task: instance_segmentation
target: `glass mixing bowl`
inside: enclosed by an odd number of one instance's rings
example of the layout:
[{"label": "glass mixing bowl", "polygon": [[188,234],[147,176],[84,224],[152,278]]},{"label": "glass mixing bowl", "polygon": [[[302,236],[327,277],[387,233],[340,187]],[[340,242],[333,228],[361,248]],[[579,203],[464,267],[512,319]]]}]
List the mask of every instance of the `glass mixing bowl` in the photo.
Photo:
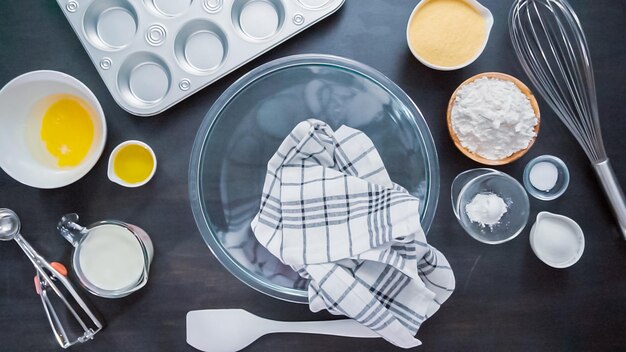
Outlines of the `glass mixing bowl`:
[{"label": "glass mixing bowl", "polygon": [[291,130],[301,121],[310,118],[322,119],[334,129],[345,125],[361,130],[369,136],[378,150],[393,181],[404,187],[421,200],[420,209],[422,226],[427,232],[434,217],[439,191],[439,168],[435,147],[427,125],[421,113],[408,96],[388,78],[368,66],[343,58],[323,55],[300,55],[283,58],[266,64],[245,75],[224,92],[207,114],[198,132],[192,151],[189,179],[190,200],[197,225],[206,243],[217,258],[229,271],[246,284],[268,295],[287,301],[307,303],[307,282],[273,256],[257,242],[249,223],[258,211],[268,161]]}]

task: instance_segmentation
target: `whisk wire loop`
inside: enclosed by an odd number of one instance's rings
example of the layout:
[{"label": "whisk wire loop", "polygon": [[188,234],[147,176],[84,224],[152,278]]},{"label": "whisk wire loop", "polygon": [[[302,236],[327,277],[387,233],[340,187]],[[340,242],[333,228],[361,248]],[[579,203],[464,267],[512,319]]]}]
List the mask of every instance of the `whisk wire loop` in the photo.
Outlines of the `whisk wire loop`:
[{"label": "whisk wire loop", "polygon": [[523,67],[536,87],[574,136],[592,162],[599,162],[606,159],[599,122],[596,96],[595,81],[587,43],[578,18],[569,4],[562,0],[518,0],[512,8],[510,26],[513,45]]}]

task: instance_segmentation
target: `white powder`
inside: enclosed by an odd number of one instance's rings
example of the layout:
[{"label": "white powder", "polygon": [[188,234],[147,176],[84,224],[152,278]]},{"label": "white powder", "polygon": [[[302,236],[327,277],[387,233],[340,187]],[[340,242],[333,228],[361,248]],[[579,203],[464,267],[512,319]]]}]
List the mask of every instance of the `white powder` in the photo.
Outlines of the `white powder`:
[{"label": "white powder", "polygon": [[507,206],[503,199],[494,193],[487,193],[485,194],[478,194],[473,198],[471,202],[466,205],[465,210],[468,217],[472,222],[478,223],[482,226],[492,226],[497,225],[502,217],[507,211]]},{"label": "white powder", "polygon": [[505,158],[520,150],[527,148],[536,134],[534,128],[538,121],[528,97],[512,82],[504,80],[484,77],[474,81],[459,89],[451,113],[451,125],[463,147],[487,159],[498,160]]},{"label": "white powder", "polygon": [[553,189],[556,184],[558,180],[559,173],[557,167],[550,162],[540,162],[535,164],[530,171],[529,176],[530,183],[537,189],[543,191],[548,192]]}]

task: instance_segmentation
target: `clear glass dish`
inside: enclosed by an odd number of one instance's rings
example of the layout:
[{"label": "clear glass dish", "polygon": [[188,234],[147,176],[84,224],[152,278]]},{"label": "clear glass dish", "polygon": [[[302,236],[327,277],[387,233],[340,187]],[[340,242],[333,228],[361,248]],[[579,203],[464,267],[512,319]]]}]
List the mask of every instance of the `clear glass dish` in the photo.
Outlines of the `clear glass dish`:
[{"label": "clear glass dish", "polygon": [[[451,191],[451,200],[454,213],[463,229],[473,238],[483,243],[490,244],[500,244],[511,240],[518,236],[526,226],[528,221],[530,210],[529,200],[525,190],[519,182],[510,176],[502,172],[487,168],[479,168],[465,171],[457,176],[452,182]],[[502,198],[508,209],[496,224],[490,225],[485,225],[472,221],[469,217],[465,207],[479,194],[495,194]]]},{"label": "clear glass dish", "polygon": [[[526,189],[529,194],[537,199],[546,201],[555,200],[565,193],[569,185],[570,177],[569,171],[565,163],[560,159],[551,155],[542,155],[531,160],[525,167],[523,175],[523,182]],[[543,162],[551,163],[556,169],[558,174],[556,182],[552,188],[548,190],[544,190],[536,188],[531,181],[530,173],[534,166]]]},{"label": "clear glass dish", "polygon": [[316,118],[326,122],[335,129],[344,124],[361,130],[371,138],[378,150],[392,179],[421,200],[420,210],[423,229],[428,231],[435,213],[439,191],[439,168],[436,151],[429,129],[420,111],[402,90],[382,74],[367,66],[347,59],[324,55],[297,55],[276,60],[261,66],[242,77],[223,93],[207,114],[199,130],[193,147],[189,175],[189,187],[192,210],[201,235],[218,260],[234,275],[246,284],[266,294],[286,301],[304,303],[308,301],[306,292],[307,282],[263,248],[256,240],[250,228],[250,222],[258,210],[268,161],[283,140],[297,123],[308,118]]}]

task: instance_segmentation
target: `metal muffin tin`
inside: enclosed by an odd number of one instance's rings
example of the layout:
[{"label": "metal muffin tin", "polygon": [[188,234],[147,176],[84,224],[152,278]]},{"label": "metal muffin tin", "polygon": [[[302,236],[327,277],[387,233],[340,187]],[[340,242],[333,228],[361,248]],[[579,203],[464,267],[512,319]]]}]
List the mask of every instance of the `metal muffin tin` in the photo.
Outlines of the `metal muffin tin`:
[{"label": "metal muffin tin", "polygon": [[56,0],[64,13],[89,55],[116,102],[130,113],[141,116],[155,115],[165,110],[338,10],[346,0]]}]

